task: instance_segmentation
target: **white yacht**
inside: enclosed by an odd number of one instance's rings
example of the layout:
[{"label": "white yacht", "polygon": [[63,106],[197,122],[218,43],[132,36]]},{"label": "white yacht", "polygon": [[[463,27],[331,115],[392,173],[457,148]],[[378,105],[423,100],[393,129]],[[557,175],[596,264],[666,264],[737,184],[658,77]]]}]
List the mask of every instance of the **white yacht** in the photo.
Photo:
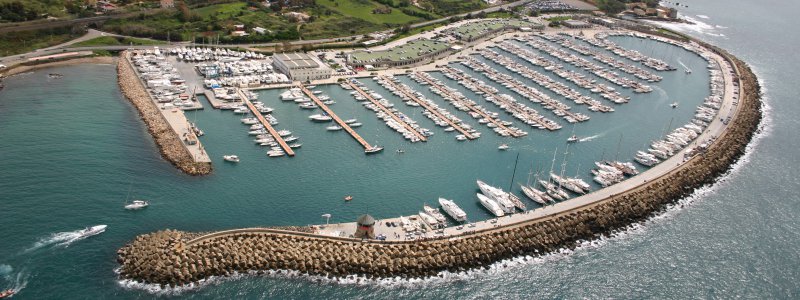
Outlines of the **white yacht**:
[{"label": "white yacht", "polygon": [[107,225],[95,225],[97,226],[88,227],[84,229],[79,232],[80,237],[87,237],[96,235],[101,233],[105,231],[107,227]]},{"label": "white yacht", "polygon": [[500,144],[502,145],[498,146],[498,149],[501,150],[506,150],[510,148],[507,144]]},{"label": "white yacht", "polygon": [[130,203],[131,204],[126,204],[124,207],[125,209],[130,210],[136,210],[144,208],[150,205],[149,204],[147,201],[141,200],[135,200]]},{"label": "white yacht", "polygon": [[480,193],[476,194],[481,204],[490,212],[497,217],[501,217],[505,215],[505,213],[501,207],[495,201],[484,195]]},{"label": "white yacht", "polygon": [[341,126],[337,125],[333,125],[326,127],[326,130],[331,131],[338,131],[344,129]]},{"label": "white yacht", "polygon": [[375,145],[367,149],[365,149],[365,153],[368,154],[376,153],[382,151],[383,149],[383,147]]},{"label": "white yacht", "polygon": [[523,192],[527,197],[536,202],[542,205],[546,205],[546,199],[542,196],[546,196],[544,192],[539,191],[531,187],[522,185],[521,188]]},{"label": "white yacht", "polygon": [[359,122],[355,122],[357,123],[352,123],[348,125],[352,128],[353,128],[362,126],[363,124]]},{"label": "white yacht", "polygon": [[462,222],[466,221],[467,217],[466,213],[458,206],[451,200],[443,198],[439,198],[438,200],[444,211],[456,221]]},{"label": "white yacht", "polygon": [[309,118],[310,120],[324,122],[330,121],[333,119],[330,116],[321,114],[316,114],[309,116]]},{"label": "white yacht", "polygon": [[238,156],[236,155],[224,155],[223,157],[225,161],[238,163],[240,160]]},{"label": "white yacht", "polygon": [[444,224],[446,223],[446,219],[444,215],[437,209],[427,205],[423,205],[423,210],[429,215],[437,219],[440,223]]},{"label": "white yacht", "polygon": [[260,121],[256,118],[252,117],[248,118],[245,118],[241,119],[241,122],[247,125],[252,125],[260,123],[258,122]]},{"label": "white yacht", "polygon": [[507,213],[513,213],[516,205],[509,198],[510,195],[498,188],[493,187],[485,183],[480,180],[477,180],[478,187],[484,195],[497,202],[503,210]]}]

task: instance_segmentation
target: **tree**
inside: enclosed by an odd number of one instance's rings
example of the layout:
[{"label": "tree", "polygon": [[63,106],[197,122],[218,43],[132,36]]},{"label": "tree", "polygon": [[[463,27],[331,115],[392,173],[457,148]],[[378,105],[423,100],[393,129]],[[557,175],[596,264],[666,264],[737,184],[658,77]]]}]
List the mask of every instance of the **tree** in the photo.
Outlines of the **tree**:
[{"label": "tree", "polygon": [[608,14],[611,15],[617,14],[625,10],[626,8],[625,4],[623,3],[618,0],[603,0],[600,4],[600,8]]}]

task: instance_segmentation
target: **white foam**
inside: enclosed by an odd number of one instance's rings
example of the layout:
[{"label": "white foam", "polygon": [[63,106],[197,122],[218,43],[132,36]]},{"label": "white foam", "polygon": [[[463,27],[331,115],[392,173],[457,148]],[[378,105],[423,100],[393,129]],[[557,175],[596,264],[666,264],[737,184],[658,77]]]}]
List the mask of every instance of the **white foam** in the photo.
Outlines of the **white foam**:
[{"label": "white foam", "polygon": [[668,22],[648,20],[643,20],[645,21],[667,29],[684,33],[695,33],[712,36],[722,37],[726,36],[724,34],[720,33],[718,29],[723,29],[722,27],[718,27],[688,16],[678,16],[681,18],[694,24],[674,22]]},{"label": "white foam", "polygon": [[82,229],[73,231],[54,233],[47,237],[43,238],[38,241],[31,247],[25,250],[24,252],[29,252],[45,247],[53,245],[56,247],[67,247],[73,243],[84,239],[94,235],[99,234],[105,231],[103,228],[103,230],[91,235],[85,235],[81,233],[84,230]]}]

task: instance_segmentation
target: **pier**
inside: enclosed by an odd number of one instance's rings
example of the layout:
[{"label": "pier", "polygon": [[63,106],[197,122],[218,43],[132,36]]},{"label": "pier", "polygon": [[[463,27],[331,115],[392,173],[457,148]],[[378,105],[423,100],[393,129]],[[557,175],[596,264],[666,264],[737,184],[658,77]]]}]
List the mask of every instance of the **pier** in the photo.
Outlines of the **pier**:
[{"label": "pier", "polygon": [[359,134],[340,118],[326,105],[309,90],[301,84],[296,85],[319,107],[326,113],[333,118],[333,120],[354,138],[358,142],[362,145],[365,150],[368,150],[374,148],[367,141],[362,138]]},{"label": "pier", "polygon": [[[509,128],[494,118],[490,116],[470,103],[464,102],[463,104],[467,107],[472,111],[480,115],[484,118],[490,122],[494,124],[499,128],[508,132],[511,136],[515,138],[525,136],[525,134],[521,134],[516,130],[509,129]],[[439,84],[431,80],[417,72],[416,75],[432,86],[437,88],[450,97],[456,100],[458,97],[452,94],[450,91]]]},{"label": "pier", "polygon": [[259,121],[268,131],[275,139],[279,144],[284,151],[288,156],[294,156],[295,154],[293,150],[289,146],[280,135],[263,116],[247,97],[240,89],[236,90],[240,98],[246,105],[256,117]]},{"label": "pier", "polygon": [[424,142],[428,139],[407,123],[401,119],[393,112],[387,108],[364,91],[357,85],[347,80],[347,84],[360,94],[393,119],[404,127],[410,132],[416,136],[419,140]]},{"label": "pier", "polygon": [[501,102],[510,110],[515,114],[523,115],[527,116],[532,120],[546,129],[553,131],[557,130],[561,127],[553,126],[552,124],[543,121],[543,116],[540,115],[532,116],[532,114],[514,105],[510,101],[506,101],[494,92],[485,88],[481,85],[473,78],[468,78],[454,71],[452,67],[447,66],[443,70],[447,73],[457,78],[461,81],[471,82],[477,89],[488,95]]},{"label": "pier", "polygon": [[391,80],[384,76],[381,76],[388,84],[402,93],[410,99],[415,102],[419,104],[427,110],[446,122],[452,127],[456,130],[462,134],[468,139],[472,140],[479,138],[470,133],[458,124],[457,124],[442,114],[437,110],[429,106],[426,102],[419,99],[412,93],[408,91],[404,88],[396,84]]}]

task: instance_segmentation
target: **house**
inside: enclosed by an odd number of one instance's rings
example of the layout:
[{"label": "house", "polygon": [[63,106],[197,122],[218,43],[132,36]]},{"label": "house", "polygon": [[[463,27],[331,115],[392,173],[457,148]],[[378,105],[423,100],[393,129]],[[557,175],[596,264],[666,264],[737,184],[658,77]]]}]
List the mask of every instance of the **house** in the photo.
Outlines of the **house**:
[{"label": "house", "polygon": [[310,16],[304,13],[296,12],[286,12],[288,13],[284,13],[284,16],[291,20],[295,22],[305,22],[309,20]]},{"label": "house", "polygon": [[160,0],[160,7],[163,8],[174,8],[175,6],[174,0]]},{"label": "house", "polygon": [[255,32],[262,35],[266,34],[270,31],[266,29],[261,27],[254,27],[253,30]]}]

